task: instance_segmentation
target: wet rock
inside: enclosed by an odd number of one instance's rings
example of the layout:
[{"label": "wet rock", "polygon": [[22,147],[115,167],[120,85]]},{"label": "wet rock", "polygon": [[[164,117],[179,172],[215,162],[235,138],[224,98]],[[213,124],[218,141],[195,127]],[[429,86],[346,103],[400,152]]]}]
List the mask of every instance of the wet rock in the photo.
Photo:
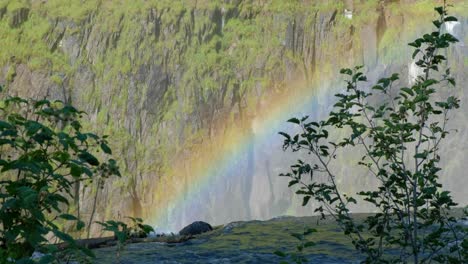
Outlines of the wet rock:
[{"label": "wet rock", "polygon": [[48,254],[44,254],[38,251],[34,251],[32,255],[31,254],[31,259],[36,260],[41,259],[41,258],[46,256]]},{"label": "wet rock", "polygon": [[[337,231],[329,230],[337,227],[336,223],[332,220],[326,223],[317,224],[317,217],[308,217],[302,218],[290,217],[265,221],[242,221],[230,223],[221,228],[214,227],[213,232],[196,237],[184,243],[167,243],[153,242],[128,244],[121,256],[121,263],[131,263],[146,264],[159,263],[190,264],[199,263],[206,264],[213,263],[220,264],[227,263],[240,264],[263,263],[279,263],[282,259],[272,252],[282,250],[286,252],[295,252],[298,243],[291,238],[290,233],[304,231],[304,225],[319,229],[315,238],[318,243],[318,247],[312,247],[304,249],[303,256],[308,259],[308,263],[342,264],[352,264],[359,263],[361,256],[355,252],[352,243],[343,238],[341,228]],[[109,264],[115,264],[116,246],[92,250],[96,255],[96,263]],[[231,230],[231,233],[224,233],[225,230]]]},{"label": "wet rock", "polygon": [[195,235],[207,232],[214,230],[213,229],[211,225],[205,222],[201,221],[197,221],[183,228],[179,233],[180,235],[189,236],[191,235]]},{"label": "wet rock", "polygon": [[239,227],[245,225],[245,223],[241,222],[232,222],[224,226],[223,231],[224,234],[228,234],[231,233],[234,228]]}]

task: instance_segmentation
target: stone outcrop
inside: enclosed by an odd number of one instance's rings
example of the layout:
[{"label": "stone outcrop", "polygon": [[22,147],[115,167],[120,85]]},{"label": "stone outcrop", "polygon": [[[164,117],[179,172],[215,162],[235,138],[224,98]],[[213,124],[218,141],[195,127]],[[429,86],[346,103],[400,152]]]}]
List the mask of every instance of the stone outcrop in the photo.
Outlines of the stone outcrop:
[{"label": "stone outcrop", "polygon": [[214,230],[213,229],[211,225],[205,222],[201,221],[196,221],[191,224],[185,227],[181,230],[179,232],[180,235],[187,236],[191,236],[201,234],[207,232]]}]

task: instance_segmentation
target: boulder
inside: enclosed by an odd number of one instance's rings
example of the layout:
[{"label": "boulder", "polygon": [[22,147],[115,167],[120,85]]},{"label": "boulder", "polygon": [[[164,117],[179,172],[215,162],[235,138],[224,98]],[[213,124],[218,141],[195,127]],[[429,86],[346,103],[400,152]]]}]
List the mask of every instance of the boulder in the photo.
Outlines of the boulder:
[{"label": "boulder", "polygon": [[214,230],[213,229],[211,225],[205,222],[201,221],[196,221],[180,230],[179,234],[181,235],[188,236],[195,235],[203,233],[210,231]]}]

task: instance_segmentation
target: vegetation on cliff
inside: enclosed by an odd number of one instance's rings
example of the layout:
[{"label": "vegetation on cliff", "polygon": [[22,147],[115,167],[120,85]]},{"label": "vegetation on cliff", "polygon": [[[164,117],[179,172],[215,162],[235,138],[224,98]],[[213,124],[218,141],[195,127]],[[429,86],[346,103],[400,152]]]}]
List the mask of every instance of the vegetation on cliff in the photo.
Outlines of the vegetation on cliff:
[{"label": "vegetation on cliff", "polygon": [[[202,145],[208,146],[212,137],[229,134],[232,126],[250,129],[249,122],[259,109],[268,108],[263,102],[269,100],[269,96],[294,90],[293,82],[317,82],[333,75],[338,64],[363,62],[371,52],[362,53],[366,48],[366,26],[378,33],[378,52],[371,56],[385,57],[385,63],[407,63],[391,52],[393,41],[412,34],[417,22],[429,13],[432,1],[355,1],[352,21],[343,16],[348,1],[168,1],[52,0],[44,1],[14,0],[0,0],[0,83],[5,84],[9,93],[40,98],[44,96],[72,103],[89,114],[89,120],[83,120],[83,128],[102,134],[111,134],[116,140],[109,144],[116,155],[123,157],[118,162],[123,176],[106,182],[102,191],[95,183],[81,200],[83,213],[92,212],[94,196],[110,202],[98,204],[96,218],[101,220],[118,215],[131,215],[152,218],[157,214],[166,214],[175,194],[193,188],[195,179],[190,178]],[[218,157],[220,141],[208,148]],[[247,204],[243,197],[235,196],[228,201]],[[409,29],[404,31],[398,29],[407,22]],[[91,233],[99,233],[99,228],[92,228]],[[238,216],[243,217],[242,212],[235,211]]]}]

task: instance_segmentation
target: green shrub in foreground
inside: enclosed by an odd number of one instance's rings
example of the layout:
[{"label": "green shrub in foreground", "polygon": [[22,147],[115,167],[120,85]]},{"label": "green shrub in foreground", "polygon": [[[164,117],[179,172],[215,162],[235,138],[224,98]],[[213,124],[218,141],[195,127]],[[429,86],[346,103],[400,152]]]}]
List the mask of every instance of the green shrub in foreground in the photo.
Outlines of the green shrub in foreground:
[{"label": "green shrub in foreground", "polygon": [[[120,176],[116,161],[110,158],[101,162],[93,153],[100,150],[108,157],[111,153],[106,137],[100,137],[92,133],[83,132],[79,119],[84,113],[60,101],[35,100],[6,96],[0,103],[0,263],[31,263],[30,255],[37,250],[48,254],[39,261],[49,263],[62,259],[87,259],[82,256],[93,256],[92,252],[77,245],[73,237],[57,225],[60,219],[66,222],[75,222],[77,231],[86,225],[74,215],[66,213],[76,184],[83,181],[103,180],[114,175]],[[56,245],[48,242],[65,242],[69,246],[64,250],[59,250]]]},{"label": "green shrub in foreground", "polygon": [[[441,71],[447,58],[440,52],[459,40],[442,30],[444,22],[457,21],[455,17],[447,15],[446,6],[435,8],[439,17],[432,22],[437,29],[408,44],[416,49],[412,56],[423,72],[411,87],[397,87],[399,78],[397,74],[379,80],[369,91],[362,88],[362,83],[368,81],[360,67],[340,70],[346,77],[346,92],[335,95],[338,100],[328,118],[318,122],[310,121],[307,117],[288,120],[300,128],[300,132],[295,135],[279,132],[285,137],[284,149],[304,152],[314,157],[310,163],[300,160],[291,167],[291,172],[281,175],[291,178],[288,186],[299,186],[297,194],[303,195],[303,206],[313,199],[320,205],[314,210],[323,216],[328,215],[334,218],[343,231],[351,240],[356,249],[365,256],[364,263],[468,263],[468,230],[451,215],[453,207],[457,205],[452,199],[449,192],[444,190],[439,182],[439,174],[442,168],[438,167],[440,156],[439,150],[444,138],[450,134],[447,125],[449,113],[459,107],[459,100],[453,96],[444,96],[441,91],[455,86],[455,80],[451,77],[449,69]],[[340,150],[351,147],[354,153],[362,153],[362,158],[359,162],[378,182],[376,189],[365,189],[358,193],[361,199],[373,205],[378,213],[367,217],[363,222],[357,222],[350,213],[349,206],[358,200],[344,193],[336,181],[337,177],[345,177],[334,172],[332,166]],[[329,134],[333,129],[348,133],[343,139],[335,139]]]}]

